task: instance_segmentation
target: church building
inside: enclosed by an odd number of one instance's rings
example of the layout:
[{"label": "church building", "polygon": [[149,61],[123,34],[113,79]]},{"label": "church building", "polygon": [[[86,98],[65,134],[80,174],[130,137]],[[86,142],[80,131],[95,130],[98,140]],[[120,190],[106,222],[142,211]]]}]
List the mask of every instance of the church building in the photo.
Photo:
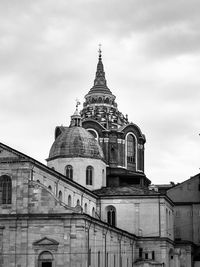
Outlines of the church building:
[{"label": "church building", "polygon": [[142,267],[166,266],[173,267],[192,267],[192,256],[193,246],[192,242],[176,242],[174,235],[174,215],[175,205],[169,194],[162,194],[150,188],[151,181],[145,175],[144,166],[145,136],[137,125],[128,121],[128,116],[124,116],[118,109],[115,96],[107,86],[102,58],[101,50],[99,50],[97,68],[93,86],[85,96],[82,111],[78,111],[79,101],[77,105],[69,126],[56,126],[55,131],[55,139],[50,149],[46,165],[0,142],[0,266],[5,267],[129,267],[137,266]]}]

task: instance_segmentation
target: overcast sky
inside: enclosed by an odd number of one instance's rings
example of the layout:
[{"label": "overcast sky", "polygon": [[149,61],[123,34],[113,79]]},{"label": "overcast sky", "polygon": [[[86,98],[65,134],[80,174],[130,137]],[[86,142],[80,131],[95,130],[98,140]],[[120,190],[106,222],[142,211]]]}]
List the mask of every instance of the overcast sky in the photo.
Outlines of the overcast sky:
[{"label": "overcast sky", "polygon": [[169,0],[165,1],[155,0],[75,0],[71,1],[61,0],[57,1],[53,0],[0,0],[0,141],[46,164],[46,160],[54,137],[54,128],[58,125],[68,125],[72,114],[75,109],[75,99],[78,98],[83,103],[84,97],[93,84],[98,56],[98,44],[102,43],[102,54],[108,87],[116,97],[119,110],[124,114],[128,114],[129,120],[138,125],[147,138],[145,149],[145,172],[148,178],[154,183],[180,182],[198,173],[200,165],[200,117],[200,15],[200,0]]}]

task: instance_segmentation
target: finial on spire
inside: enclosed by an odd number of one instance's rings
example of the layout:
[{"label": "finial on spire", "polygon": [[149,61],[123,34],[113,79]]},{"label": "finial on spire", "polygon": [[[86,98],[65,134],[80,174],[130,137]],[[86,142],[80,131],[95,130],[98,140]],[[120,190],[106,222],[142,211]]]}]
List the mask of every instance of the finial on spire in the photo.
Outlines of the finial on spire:
[{"label": "finial on spire", "polygon": [[81,103],[77,97],[76,99],[76,111],[78,111],[78,107]]},{"label": "finial on spire", "polygon": [[81,121],[81,117],[79,112],[78,110],[78,106],[81,104],[79,100],[76,98],[76,109],[74,113],[71,117],[71,120],[70,127],[79,126],[83,125],[82,124]]},{"label": "finial on spire", "polygon": [[99,44],[99,51],[98,49],[99,54],[99,58],[100,60],[102,51],[101,48],[102,46],[103,45]]}]

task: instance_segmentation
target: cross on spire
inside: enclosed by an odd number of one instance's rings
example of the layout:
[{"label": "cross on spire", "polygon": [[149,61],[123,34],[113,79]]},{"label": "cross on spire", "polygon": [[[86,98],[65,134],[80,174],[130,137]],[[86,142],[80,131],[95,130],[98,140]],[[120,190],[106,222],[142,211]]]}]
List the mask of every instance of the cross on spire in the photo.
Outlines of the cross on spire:
[{"label": "cross on spire", "polygon": [[102,46],[103,45],[99,44],[99,51],[98,49],[99,54],[99,58],[100,60],[102,51],[101,48]]},{"label": "cross on spire", "polygon": [[78,107],[81,103],[77,97],[76,99],[76,110],[78,110]]}]

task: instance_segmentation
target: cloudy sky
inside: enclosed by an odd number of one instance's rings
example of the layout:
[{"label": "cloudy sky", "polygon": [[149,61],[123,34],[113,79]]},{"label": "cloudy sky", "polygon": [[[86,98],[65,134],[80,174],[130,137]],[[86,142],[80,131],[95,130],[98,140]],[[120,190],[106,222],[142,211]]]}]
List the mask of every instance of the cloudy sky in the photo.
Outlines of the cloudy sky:
[{"label": "cloudy sky", "polygon": [[75,111],[75,99],[78,98],[83,104],[84,96],[92,86],[96,69],[98,44],[102,43],[103,60],[108,86],[116,96],[116,100],[120,111],[129,116],[129,120],[137,124],[146,136],[145,164],[146,174],[154,183],[180,182],[198,173],[200,165],[200,117],[200,44],[200,0],[170,0],[166,1],[154,0],[75,0],[71,1],[61,0],[57,1],[51,0],[0,0],[0,137],[0,141],[44,163],[54,138],[54,128],[58,125],[68,125],[70,116]]}]

